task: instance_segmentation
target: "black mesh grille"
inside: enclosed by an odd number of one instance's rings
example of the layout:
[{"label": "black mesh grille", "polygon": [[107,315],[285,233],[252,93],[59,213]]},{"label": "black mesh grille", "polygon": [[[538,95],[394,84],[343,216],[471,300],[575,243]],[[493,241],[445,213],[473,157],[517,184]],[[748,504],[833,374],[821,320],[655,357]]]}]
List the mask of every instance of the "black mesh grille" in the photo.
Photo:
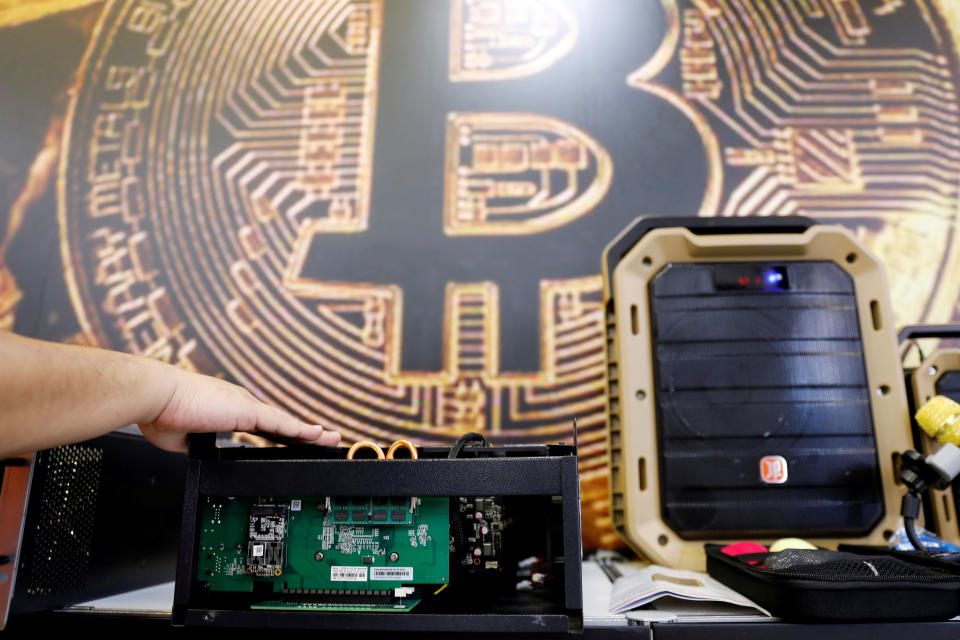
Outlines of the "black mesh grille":
[{"label": "black mesh grille", "polygon": [[769,572],[784,576],[829,581],[907,581],[911,580],[930,581],[957,581],[957,575],[934,567],[904,561],[890,556],[869,556],[825,550],[802,550],[796,549],[769,554],[764,561],[764,567]]},{"label": "black mesh grille", "polygon": [[[848,535],[868,532],[884,513],[859,321],[852,279],[832,262],[777,263],[786,270],[788,290],[725,289],[715,286],[714,264],[669,264],[650,282],[652,337],[655,358],[662,515],[677,533],[688,538],[735,536],[748,531],[753,535],[791,531],[825,535]],[[761,458],[780,455],[786,462],[787,482],[769,485],[761,479]],[[754,263],[742,266],[747,273],[756,269]]]},{"label": "black mesh grille", "polygon": [[33,539],[33,552],[22,567],[27,596],[48,596],[82,589],[86,585],[89,560],[92,550],[97,501],[104,453],[99,448],[83,446],[64,446],[38,454],[34,488],[41,490],[40,514],[33,531],[27,532]]}]

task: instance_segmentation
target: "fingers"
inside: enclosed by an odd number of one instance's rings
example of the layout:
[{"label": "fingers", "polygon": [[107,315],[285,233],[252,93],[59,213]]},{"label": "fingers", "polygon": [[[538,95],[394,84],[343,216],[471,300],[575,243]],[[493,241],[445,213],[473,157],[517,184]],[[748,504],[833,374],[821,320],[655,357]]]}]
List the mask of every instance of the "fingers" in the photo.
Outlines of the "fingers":
[{"label": "fingers", "polygon": [[[323,446],[336,446],[340,441],[341,437],[338,432],[325,430],[322,426],[306,424],[281,410],[254,400],[257,408],[255,419],[250,430],[264,433],[270,436]],[[244,431],[248,430],[240,428]]]},{"label": "fingers", "polygon": [[261,402],[247,390],[231,383],[194,373],[173,369],[177,376],[178,385],[162,410],[152,421],[141,425],[141,430],[158,446],[167,450],[186,451],[186,433],[221,432],[259,433],[272,439],[293,443],[305,443],[326,446],[336,446],[340,441],[340,433],[325,430],[322,426],[307,424],[279,409]]},{"label": "fingers", "polygon": [[269,447],[275,445],[291,446],[294,445],[303,445],[334,446],[340,442],[340,434],[336,432],[325,430],[320,438],[311,440],[288,438],[272,434],[265,436],[257,436],[245,433],[240,436],[244,438],[257,439],[254,441],[247,441],[259,447]]},{"label": "fingers", "polygon": [[324,429],[320,436],[314,440],[308,443],[323,446],[337,446],[341,440],[341,434],[338,432]]}]

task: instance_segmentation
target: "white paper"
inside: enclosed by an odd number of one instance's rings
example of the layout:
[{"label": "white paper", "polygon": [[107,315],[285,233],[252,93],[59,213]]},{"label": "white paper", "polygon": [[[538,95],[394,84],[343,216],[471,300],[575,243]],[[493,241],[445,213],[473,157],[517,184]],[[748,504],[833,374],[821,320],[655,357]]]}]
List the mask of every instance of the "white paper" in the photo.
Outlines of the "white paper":
[{"label": "white paper", "polygon": [[651,565],[642,569],[623,575],[614,582],[610,603],[610,613],[619,614],[644,605],[664,596],[696,601],[720,602],[754,609],[769,617],[770,613],[752,601],[715,580],[705,573],[666,568],[658,565]]}]

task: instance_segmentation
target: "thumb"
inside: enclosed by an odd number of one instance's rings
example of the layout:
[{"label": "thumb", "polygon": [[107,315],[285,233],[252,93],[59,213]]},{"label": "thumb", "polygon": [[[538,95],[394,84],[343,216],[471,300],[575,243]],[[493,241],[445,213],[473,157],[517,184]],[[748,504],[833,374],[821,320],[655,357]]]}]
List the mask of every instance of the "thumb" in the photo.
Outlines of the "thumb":
[{"label": "thumb", "polygon": [[149,424],[140,424],[139,427],[143,435],[150,443],[159,448],[168,451],[182,453],[187,453],[188,449],[188,441],[187,434],[160,430]]}]

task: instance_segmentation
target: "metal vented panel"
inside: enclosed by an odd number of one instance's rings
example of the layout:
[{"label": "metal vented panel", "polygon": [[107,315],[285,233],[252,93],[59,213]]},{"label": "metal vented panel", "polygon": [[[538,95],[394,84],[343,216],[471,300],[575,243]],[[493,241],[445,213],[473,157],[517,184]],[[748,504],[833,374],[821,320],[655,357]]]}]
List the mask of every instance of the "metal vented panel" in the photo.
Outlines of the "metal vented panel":
[{"label": "metal vented panel", "polygon": [[174,578],[183,486],[184,456],[157,449],[141,436],[113,433],[82,443],[36,453],[31,486],[23,521],[24,533],[18,556],[18,566],[10,612],[14,616],[62,607],[170,581]]},{"label": "metal vented panel", "polygon": [[41,452],[36,459],[35,478],[41,497],[38,505],[40,512],[38,519],[24,534],[32,538],[32,552],[21,561],[21,579],[25,581],[25,592],[28,597],[46,597],[81,590],[86,586],[90,559],[92,553],[97,504],[101,486],[103,451],[96,447],[71,445]]},{"label": "metal vented panel", "polygon": [[[655,381],[662,519],[681,536],[690,539],[750,534],[754,537],[801,530],[807,535],[860,535],[871,531],[885,513],[854,285],[849,275],[834,262],[777,262],[790,286],[780,290],[718,288],[714,271],[720,263],[670,263],[663,267],[650,283],[650,317]],[[786,463],[787,482],[770,485],[761,478],[761,459],[780,455]],[[757,263],[742,264],[745,272],[755,272]],[[739,266],[725,261],[723,269]]]}]

